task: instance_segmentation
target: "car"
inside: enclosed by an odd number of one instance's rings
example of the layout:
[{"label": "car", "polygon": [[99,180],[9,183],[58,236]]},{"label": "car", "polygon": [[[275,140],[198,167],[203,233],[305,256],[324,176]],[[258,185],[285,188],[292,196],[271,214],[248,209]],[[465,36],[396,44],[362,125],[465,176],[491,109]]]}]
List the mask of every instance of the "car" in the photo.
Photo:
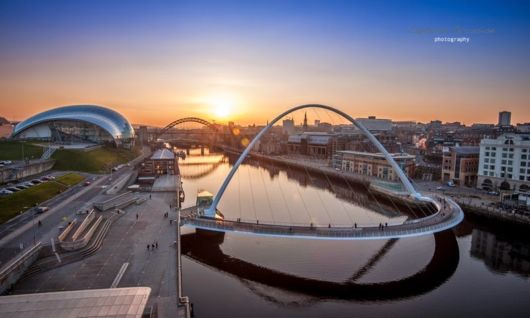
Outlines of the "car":
[{"label": "car", "polygon": [[47,176],[43,176],[43,178],[42,176],[40,180],[45,181],[47,181],[52,180]]},{"label": "car", "polygon": [[34,185],[34,184],[30,182],[24,182],[22,185],[29,187],[35,186]]},{"label": "car", "polygon": [[19,190],[24,190],[30,188],[24,185],[20,185],[22,184],[16,186],[14,187],[21,189]]},{"label": "car", "polygon": [[35,185],[42,183],[42,181],[37,179],[33,179],[32,181],[31,179],[31,183],[33,183]]},{"label": "car", "polygon": [[21,190],[15,187],[10,187],[6,189],[13,192],[17,192]]},{"label": "car", "polygon": [[0,195],[6,195],[11,194],[14,192],[7,189],[1,189],[0,191]]},{"label": "car", "polygon": [[44,206],[40,206],[42,207],[37,207],[36,209],[36,213],[39,214],[43,213],[49,210],[49,208]]},{"label": "car", "polygon": [[499,192],[495,191],[490,191],[488,192],[487,193],[487,194],[496,196],[499,195]]},{"label": "car", "polygon": [[442,191],[446,189],[445,188],[441,186],[437,186],[439,187],[436,187],[436,190]]},{"label": "car", "polygon": [[90,181],[86,181],[84,184],[84,186],[88,186],[92,183]]},{"label": "car", "polygon": [[114,172],[118,171],[118,168],[117,167],[113,167],[112,170]]}]

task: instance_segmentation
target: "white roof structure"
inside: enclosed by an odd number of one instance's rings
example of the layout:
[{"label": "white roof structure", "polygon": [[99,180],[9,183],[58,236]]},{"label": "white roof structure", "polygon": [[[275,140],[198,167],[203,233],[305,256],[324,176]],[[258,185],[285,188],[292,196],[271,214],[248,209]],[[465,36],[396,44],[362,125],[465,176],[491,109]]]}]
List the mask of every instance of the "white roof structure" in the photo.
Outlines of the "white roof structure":
[{"label": "white roof structure", "polygon": [[69,317],[130,318],[141,318],[151,291],[150,287],[132,287],[130,288],[114,288],[71,291],[14,295],[0,297],[0,317],[20,318],[25,317],[54,318]]},{"label": "white roof structure", "polygon": [[175,154],[171,150],[164,148],[165,149],[160,149],[156,150],[152,156],[151,155],[151,159],[158,160],[171,160],[175,158]]}]

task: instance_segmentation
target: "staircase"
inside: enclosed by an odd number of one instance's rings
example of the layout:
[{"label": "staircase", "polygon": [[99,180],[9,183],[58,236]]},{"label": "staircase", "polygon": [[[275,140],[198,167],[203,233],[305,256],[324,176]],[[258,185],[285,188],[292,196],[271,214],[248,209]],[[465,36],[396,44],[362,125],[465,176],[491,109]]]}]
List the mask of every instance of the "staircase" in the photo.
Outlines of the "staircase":
[{"label": "staircase", "polygon": [[48,147],[43,153],[41,157],[41,160],[46,160],[50,159],[53,154],[56,150],[56,148]]},{"label": "staircase", "polygon": [[75,252],[60,254],[61,262],[59,263],[55,255],[50,256],[37,260],[32,266],[27,269],[21,277],[21,280],[46,271],[68,264],[76,262],[90,256],[96,252],[101,248],[103,241],[109,230],[117,215],[112,215],[99,225],[97,231],[88,244],[82,249]]}]

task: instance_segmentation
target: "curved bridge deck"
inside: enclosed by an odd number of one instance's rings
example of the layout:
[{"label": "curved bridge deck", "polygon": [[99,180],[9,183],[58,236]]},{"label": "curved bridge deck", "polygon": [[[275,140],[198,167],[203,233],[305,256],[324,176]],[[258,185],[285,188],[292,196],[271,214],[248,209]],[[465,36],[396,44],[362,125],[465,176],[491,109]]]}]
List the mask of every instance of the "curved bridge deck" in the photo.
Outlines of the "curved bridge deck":
[{"label": "curved bridge deck", "polygon": [[196,207],[189,208],[181,210],[181,224],[190,226],[201,229],[223,232],[232,232],[244,234],[280,237],[324,239],[347,240],[362,240],[385,239],[419,236],[443,231],[451,228],[462,222],[464,215],[460,207],[452,200],[444,198],[445,202],[441,204],[442,208],[439,212],[424,218],[407,221],[405,223],[396,225],[389,225],[382,230],[378,226],[362,227],[350,227],[292,226],[268,224],[260,224],[227,220],[217,220],[198,216]]}]

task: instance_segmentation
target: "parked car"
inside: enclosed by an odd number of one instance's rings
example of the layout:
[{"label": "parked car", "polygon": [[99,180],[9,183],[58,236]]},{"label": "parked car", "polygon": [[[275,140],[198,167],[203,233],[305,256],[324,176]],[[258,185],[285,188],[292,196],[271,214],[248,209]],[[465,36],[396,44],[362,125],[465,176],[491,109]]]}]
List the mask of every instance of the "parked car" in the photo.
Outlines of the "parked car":
[{"label": "parked car", "polygon": [[42,181],[37,179],[33,179],[35,180],[31,180],[31,184],[32,183],[35,185],[42,183]]},{"label": "parked car", "polygon": [[40,180],[45,181],[47,181],[52,180],[47,176],[43,176],[43,178],[42,176]]},{"label": "parked car", "polygon": [[92,183],[90,181],[86,181],[84,184],[84,186],[88,186]]},{"label": "parked car", "polygon": [[49,208],[44,206],[40,206],[42,207],[37,207],[36,209],[36,213],[39,214],[43,213],[49,210]]},{"label": "parked car", "polygon": [[14,192],[7,189],[1,189],[0,191],[0,195],[6,195],[11,194]]},{"label": "parked car", "polygon": [[16,186],[15,187],[21,190],[24,190],[30,188],[24,185],[18,185]]},{"label": "parked car", "polygon": [[34,184],[28,181],[29,182],[24,182],[22,185],[29,187],[35,186],[34,185]]},{"label": "parked car", "polygon": [[13,192],[17,192],[21,190],[15,187],[10,187],[6,189]]}]

